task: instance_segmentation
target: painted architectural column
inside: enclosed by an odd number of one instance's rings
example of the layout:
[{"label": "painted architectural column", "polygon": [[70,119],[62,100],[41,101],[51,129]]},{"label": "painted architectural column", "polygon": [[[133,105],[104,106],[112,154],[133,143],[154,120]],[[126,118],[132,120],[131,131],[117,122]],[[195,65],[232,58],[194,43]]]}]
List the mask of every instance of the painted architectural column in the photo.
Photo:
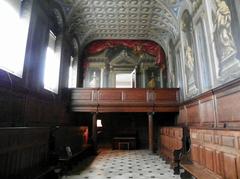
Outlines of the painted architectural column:
[{"label": "painted architectural column", "polygon": [[148,113],[148,134],[149,146],[149,150],[153,152],[154,150],[154,133],[153,118],[153,113]]},{"label": "painted architectural column", "polygon": [[103,88],[104,86],[104,80],[105,82],[104,75],[105,67],[102,67],[101,70],[101,76],[100,80],[101,78],[100,84],[100,88]]},{"label": "painted architectural column", "polygon": [[160,79],[160,86],[162,89],[164,85],[163,82],[163,70],[165,69],[161,68],[160,71],[159,77]]},{"label": "painted architectural column", "polygon": [[110,66],[109,76],[108,81],[108,87],[111,87],[109,88],[114,87],[115,87],[114,82],[115,81],[114,78],[115,78],[114,71],[112,66]]},{"label": "painted architectural column", "polygon": [[142,78],[141,82],[143,83],[141,85],[143,89],[144,88],[146,87],[146,67],[145,69],[143,62],[141,65],[141,71],[142,75],[141,73]]}]

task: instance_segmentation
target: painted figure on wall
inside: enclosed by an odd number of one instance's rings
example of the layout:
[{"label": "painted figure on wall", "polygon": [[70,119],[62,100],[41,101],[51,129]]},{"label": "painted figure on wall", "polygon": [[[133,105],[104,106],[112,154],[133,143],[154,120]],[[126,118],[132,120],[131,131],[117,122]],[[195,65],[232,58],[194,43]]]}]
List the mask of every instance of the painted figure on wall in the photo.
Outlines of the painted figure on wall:
[{"label": "painted figure on wall", "polygon": [[192,50],[190,46],[187,46],[185,51],[186,57],[186,66],[190,74],[192,75],[194,71],[194,60]]},{"label": "painted figure on wall", "polygon": [[229,57],[235,53],[236,51],[236,47],[234,43],[231,26],[231,12],[228,6],[224,0],[216,0],[216,5],[217,9],[216,14],[214,28],[214,37],[216,48],[217,54],[219,59],[225,59]]},{"label": "painted figure on wall", "polygon": [[198,92],[197,85],[196,87],[195,72],[195,64],[194,53],[192,48],[193,44],[192,23],[191,23],[192,21],[191,16],[188,11],[185,11],[182,16],[182,29],[183,35],[182,33],[183,42],[184,40],[183,46],[185,61],[185,69],[187,88],[186,86],[187,91],[186,92],[188,97],[190,97],[197,94]]},{"label": "painted figure on wall", "polygon": [[176,61],[175,50],[174,48],[175,48],[172,40],[170,40],[169,45],[170,50],[169,53],[169,57],[168,55],[169,60],[167,61],[168,63],[169,72],[168,77],[169,87],[175,87],[177,82],[176,81],[175,74],[176,70],[175,72],[176,64],[175,65]]},{"label": "painted figure on wall", "polygon": [[192,50],[190,46],[188,45],[186,45],[185,49],[186,61],[185,65],[186,67],[187,83],[189,87],[189,91],[194,88],[195,90],[196,86],[195,88],[194,70],[194,65],[195,61],[194,59]]}]

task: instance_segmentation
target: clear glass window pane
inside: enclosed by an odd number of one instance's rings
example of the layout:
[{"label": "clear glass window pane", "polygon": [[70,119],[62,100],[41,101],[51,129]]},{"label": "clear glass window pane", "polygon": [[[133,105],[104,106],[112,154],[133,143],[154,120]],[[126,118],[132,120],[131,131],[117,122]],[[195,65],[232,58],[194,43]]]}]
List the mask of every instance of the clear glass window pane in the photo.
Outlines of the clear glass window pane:
[{"label": "clear glass window pane", "polygon": [[68,87],[70,88],[74,88],[76,87],[77,79],[77,63],[75,62],[73,57],[71,55],[69,69],[69,74]]},{"label": "clear glass window pane", "polygon": [[25,54],[27,40],[29,23],[28,23],[26,19],[20,17],[20,15],[21,1],[17,1],[13,3],[12,1],[2,0],[0,2],[0,21],[1,25],[0,32],[0,47],[1,51],[0,56],[0,68],[4,70],[20,77],[22,77],[23,68],[24,64]]},{"label": "clear glass window pane", "polygon": [[44,76],[44,88],[53,92],[58,93],[59,75],[60,64],[60,60],[59,57],[58,59],[55,51],[56,41],[56,37],[50,30],[49,35],[49,39],[48,44],[45,61]]}]

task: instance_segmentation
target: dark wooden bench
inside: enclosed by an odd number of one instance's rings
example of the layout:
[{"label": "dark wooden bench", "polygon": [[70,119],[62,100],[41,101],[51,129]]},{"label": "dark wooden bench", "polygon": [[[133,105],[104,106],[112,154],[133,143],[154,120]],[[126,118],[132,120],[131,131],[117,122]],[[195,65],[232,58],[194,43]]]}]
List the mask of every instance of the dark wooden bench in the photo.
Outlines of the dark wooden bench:
[{"label": "dark wooden bench", "polygon": [[55,139],[55,152],[58,157],[58,160],[62,169],[64,173],[65,172],[72,168],[73,165],[77,163],[83,158],[88,156],[92,154],[93,150],[92,146],[93,145],[84,143],[84,139],[83,132],[81,127],[61,127],[55,131],[53,135],[54,135]]},{"label": "dark wooden bench", "polygon": [[12,178],[25,179],[32,179],[47,178],[47,176],[51,176],[51,178],[57,177],[54,172],[55,167],[50,163],[49,158],[49,128],[24,127],[12,127],[10,128],[0,128],[0,142],[1,140],[0,147],[0,178],[8,179]]}]

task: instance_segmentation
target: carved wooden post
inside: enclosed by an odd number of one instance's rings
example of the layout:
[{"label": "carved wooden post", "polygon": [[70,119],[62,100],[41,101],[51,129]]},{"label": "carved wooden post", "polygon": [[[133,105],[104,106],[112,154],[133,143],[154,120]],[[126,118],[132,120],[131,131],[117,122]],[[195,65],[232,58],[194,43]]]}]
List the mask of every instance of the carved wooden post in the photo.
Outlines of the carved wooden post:
[{"label": "carved wooden post", "polygon": [[153,138],[154,140],[154,135],[153,130],[154,132],[153,125],[153,113],[148,113],[148,132],[149,146],[149,150],[153,152],[154,148],[154,141]]},{"label": "carved wooden post", "polygon": [[97,113],[93,113],[92,120],[92,139],[94,147],[94,150],[98,149],[97,148]]}]

